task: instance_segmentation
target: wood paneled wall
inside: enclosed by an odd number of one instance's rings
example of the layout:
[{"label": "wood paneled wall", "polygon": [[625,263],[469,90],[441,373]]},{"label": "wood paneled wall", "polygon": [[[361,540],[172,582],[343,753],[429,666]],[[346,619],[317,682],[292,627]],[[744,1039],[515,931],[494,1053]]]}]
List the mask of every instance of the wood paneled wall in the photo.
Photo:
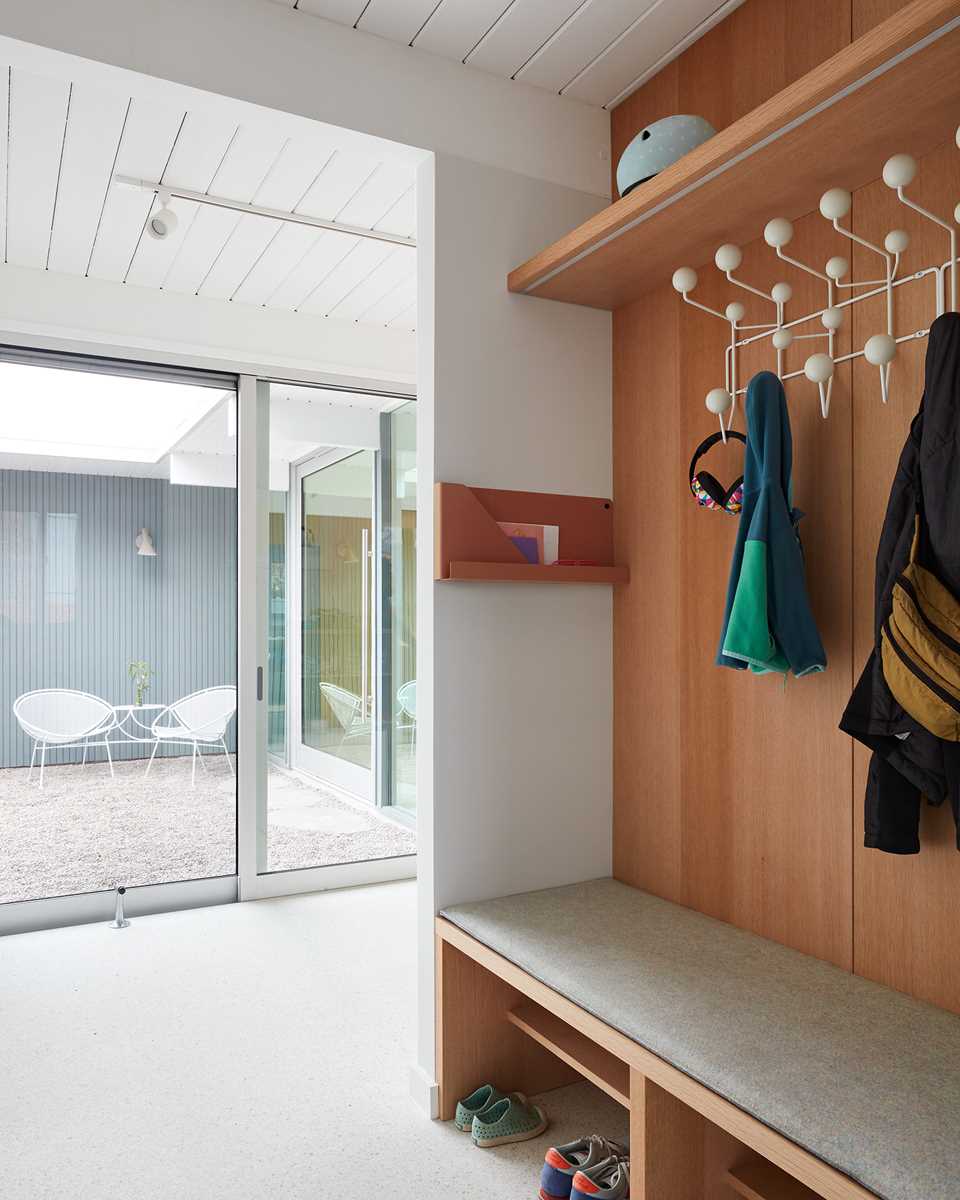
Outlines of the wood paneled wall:
[{"label": "wood paneled wall", "polygon": [[[895,858],[862,847],[862,809],[867,757],[836,725],[869,651],[872,635],[874,554],[895,464],[922,391],[924,341],[903,348],[893,369],[891,403],[881,406],[877,371],[860,361],[837,370],[829,420],[821,420],[815,387],[802,379],[786,385],[794,438],[794,478],[812,602],[830,662],[826,674],[788,682],[720,669],[714,665],[736,523],[725,515],[698,509],[688,492],[687,469],[695,445],[718,426],[702,405],[706,391],[722,383],[724,326],[688,307],[667,286],[614,313],[614,436],[617,560],[631,564],[634,583],[615,592],[615,874],[618,878],[960,1012],[960,969],[951,906],[960,874],[952,821],[946,809],[925,811],[921,855]],[[721,129],[902,6],[897,0],[750,0],[613,112],[614,158],[644,124],[675,112],[699,113]],[[912,237],[902,273],[947,258],[946,240],[902,207],[879,181],[855,193],[851,227],[877,242],[890,227],[906,228]],[[822,305],[821,285],[775,258],[759,238],[744,248],[742,277],[761,287],[786,278],[794,287],[793,313]],[[797,222],[791,252],[817,266],[838,252],[852,259],[853,277],[874,277],[878,266],[813,214]],[[952,143],[923,158],[912,195],[947,214],[960,196],[960,157]],[[897,293],[898,333],[928,325],[932,316],[932,284],[903,286]],[[732,298],[747,301],[747,321],[768,319],[762,303],[737,292],[710,265],[702,271],[698,297],[718,308]],[[858,307],[840,334],[840,354],[883,329],[882,299]],[[725,480],[740,472],[742,449],[716,450],[709,469]],[[742,378],[773,364],[770,348],[741,356]],[[799,366],[812,348],[808,341],[789,352],[787,370]]]}]

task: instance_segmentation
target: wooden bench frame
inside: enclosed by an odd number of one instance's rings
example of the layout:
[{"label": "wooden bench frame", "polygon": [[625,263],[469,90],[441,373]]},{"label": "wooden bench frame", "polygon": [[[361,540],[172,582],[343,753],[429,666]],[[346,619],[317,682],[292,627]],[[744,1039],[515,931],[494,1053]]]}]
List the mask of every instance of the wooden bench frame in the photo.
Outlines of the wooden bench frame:
[{"label": "wooden bench frame", "polygon": [[803,1200],[812,1194],[828,1200],[877,1200],[874,1194],[533,977],[443,918],[437,918],[437,1049],[441,1120],[453,1119],[457,1099],[490,1079],[505,1089],[537,1094],[586,1077],[629,1110],[631,1138],[631,1194],[634,1200],[702,1200],[706,1179],[714,1173],[749,1200]]}]

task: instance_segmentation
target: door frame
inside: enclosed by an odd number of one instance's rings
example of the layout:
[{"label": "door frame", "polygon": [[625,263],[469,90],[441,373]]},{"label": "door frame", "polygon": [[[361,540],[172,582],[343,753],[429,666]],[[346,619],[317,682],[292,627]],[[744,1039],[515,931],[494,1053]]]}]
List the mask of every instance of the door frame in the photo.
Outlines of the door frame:
[{"label": "door frame", "polygon": [[[268,872],[266,860],[268,789],[266,659],[267,637],[267,588],[263,586],[269,567],[268,524],[269,502],[269,409],[271,380],[242,374],[238,382],[238,745],[237,831],[239,900],[243,901],[416,877],[417,854],[366,861]],[[288,595],[299,589],[299,500],[288,506]],[[299,703],[290,705],[294,674],[287,669],[288,750],[300,731]],[[287,664],[290,668],[294,639],[287,638]],[[295,648],[299,655],[299,634]]]},{"label": "door frame", "polygon": [[[417,398],[416,388],[408,383],[338,375],[252,359],[241,367],[231,359],[77,336],[67,337],[8,325],[0,327],[0,344],[6,349],[56,358],[73,357],[88,361],[93,372],[107,359],[160,372],[169,367],[236,378],[238,409],[237,491],[237,588],[237,873],[232,875],[132,887],[127,890],[126,914],[134,916],[414,877],[417,855],[258,875],[258,826],[265,828],[267,755],[266,744],[267,703],[258,699],[257,670],[263,671],[260,688],[265,688],[266,600],[257,605],[259,560],[268,557],[265,533],[252,548],[246,538],[258,525],[258,513],[269,505],[269,488],[264,496],[258,495],[258,479],[269,481],[268,462],[258,474],[257,412],[256,397],[259,386],[268,396],[270,383],[301,384],[349,394],[377,395],[400,404]],[[113,915],[115,891],[108,890],[0,903],[0,936],[107,920]],[[258,729],[262,727],[262,742],[258,743]],[[259,445],[267,451],[266,436]]]},{"label": "door frame", "polygon": [[[307,477],[369,449],[337,447],[324,453],[311,455],[291,465],[288,515],[287,594],[288,598],[287,679],[287,712],[289,725],[288,762],[292,768],[303,771],[362,801],[376,805],[378,796],[379,736],[376,695],[373,691],[374,707],[371,713],[371,767],[365,768],[304,744],[302,725],[302,617],[303,565],[302,542],[302,483]],[[379,560],[374,551],[378,527],[377,496],[379,451],[373,449],[371,513],[370,571],[367,600],[372,608],[369,635],[374,639],[370,649],[371,686],[375,689],[379,677],[378,612]]]}]

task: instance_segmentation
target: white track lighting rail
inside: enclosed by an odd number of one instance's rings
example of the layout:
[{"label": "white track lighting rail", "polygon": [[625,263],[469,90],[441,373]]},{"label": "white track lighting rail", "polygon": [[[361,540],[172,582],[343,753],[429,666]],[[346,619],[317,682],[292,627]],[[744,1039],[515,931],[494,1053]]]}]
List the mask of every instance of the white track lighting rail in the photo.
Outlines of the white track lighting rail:
[{"label": "white track lighting rail", "polygon": [[[416,239],[380,230],[353,226],[305,214],[275,209],[139,178],[118,174],[114,176],[115,184],[154,193],[159,198],[162,212],[169,212],[170,200],[179,200],[231,210],[243,215],[252,215],[291,224],[296,224],[366,239],[370,239],[411,248],[416,248]],[[164,223],[159,222],[153,236],[162,238],[166,235]]]}]

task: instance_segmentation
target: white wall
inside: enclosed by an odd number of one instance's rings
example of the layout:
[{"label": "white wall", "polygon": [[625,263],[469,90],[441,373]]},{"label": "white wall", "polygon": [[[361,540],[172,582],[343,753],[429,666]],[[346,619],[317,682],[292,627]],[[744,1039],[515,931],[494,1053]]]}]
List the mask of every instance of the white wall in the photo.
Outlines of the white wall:
[{"label": "white wall", "polygon": [[[425,1076],[433,1072],[432,915],[444,905],[610,874],[612,826],[612,596],[609,587],[433,583],[432,545],[420,537],[419,547],[421,646],[432,632],[432,660],[421,661],[420,676],[434,684],[417,695],[422,725],[432,726],[432,746],[419,742],[426,757],[417,778],[421,841],[421,958],[423,962],[418,1061]],[[419,300],[420,326],[435,328],[434,345],[421,341],[418,374],[422,418],[419,478],[425,478],[431,452],[437,479],[483,486],[601,496],[611,495],[611,319],[608,313],[509,295],[504,282],[508,269],[597,210],[596,198],[442,154],[420,172],[422,279]],[[432,497],[420,490],[420,525],[425,526]],[[430,216],[435,216],[435,244],[431,246]]]},{"label": "white wall", "polygon": [[8,35],[436,151],[420,169],[418,227],[420,286],[416,368],[420,405],[419,511],[420,743],[418,786],[421,897],[418,1080],[425,1099],[433,1073],[433,918],[439,904],[550,885],[609,873],[611,852],[612,596],[606,587],[433,584],[431,479],[526,490],[609,495],[611,488],[611,347],[609,314],[508,295],[504,282],[508,270],[602,207],[609,185],[607,114],[256,0],[85,0],[47,0],[40,6],[0,0],[0,27]]}]

